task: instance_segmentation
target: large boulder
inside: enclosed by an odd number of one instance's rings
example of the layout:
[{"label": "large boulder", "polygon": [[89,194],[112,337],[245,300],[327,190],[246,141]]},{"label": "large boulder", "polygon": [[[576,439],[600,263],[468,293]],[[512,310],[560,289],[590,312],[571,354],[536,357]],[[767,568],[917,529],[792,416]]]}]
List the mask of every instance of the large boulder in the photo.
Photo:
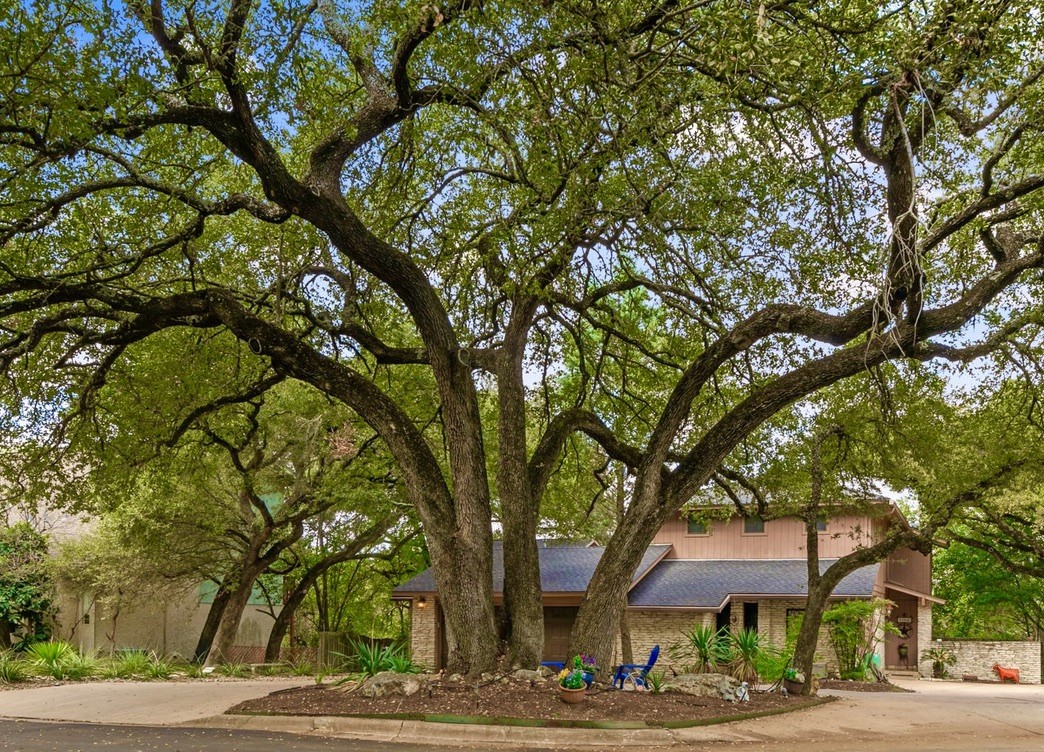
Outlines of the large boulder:
[{"label": "large boulder", "polygon": [[663,692],[675,692],[690,695],[716,698],[732,702],[736,701],[736,691],[740,685],[740,681],[733,677],[715,673],[702,673],[700,674],[682,674],[666,682],[663,688]]},{"label": "large boulder", "polygon": [[393,695],[411,695],[420,690],[423,685],[423,679],[416,674],[400,673],[387,671],[379,673],[365,680],[358,691],[363,697],[375,698]]}]

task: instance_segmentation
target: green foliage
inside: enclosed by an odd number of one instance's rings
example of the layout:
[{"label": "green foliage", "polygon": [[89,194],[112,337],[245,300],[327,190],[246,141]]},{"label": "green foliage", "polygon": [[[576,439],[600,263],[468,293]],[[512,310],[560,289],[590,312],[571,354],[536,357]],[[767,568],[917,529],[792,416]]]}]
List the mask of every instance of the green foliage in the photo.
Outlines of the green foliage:
[{"label": "green foliage", "polygon": [[668,651],[672,659],[682,662],[685,671],[693,673],[709,673],[717,671],[720,666],[726,664],[730,659],[730,637],[728,628],[718,630],[708,625],[698,624],[683,633],[686,642],[671,645]]},{"label": "green foliage", "polygon": [[578,689],[586,687],[586,683],[583,670],[577,669],[567,669],[562,670],[559,675],[558,680],[559,685],[568,689]]},{"label": "green foliage", "polygon": [[215,667],[214,673],[231,678],[243,678],[249,676],[251,673],[249,666],[245,664],[235,663],[222,663]]},{"label": "green foliage", "polygon": [[947,674],[947,667],[953,665],[956,661],[956,655],[952,650],[942,645],[934,645],[923,652],[922,659],[931,661],[933,666],[933,678],[946,678]]},{"label": "green foliage", "polygon": [[646,676],[646,684],[649,690],[654,694],[659,694],[662,692],[666,679],[666,673],[660,669],[655,671],[650,671]]},{"label": "green foliage", "polygon": [[730,648],[729,673],[741,681],[747,681],[753,686],[758,680],[758,667],[763,659],[763,651],[760,635],[756,630],[747,628],[730,634]]},{"label": "green foliage", "polygon": [[7,684],[22,682],[29,678],[31,674],[30,668],[22,657],[13,651],[9,650],[2,650],[0,653],[0,682]]},{"label": "green foliage", "polygon": [[371,641],[362,639],[350,642],[354,655],[335,654],[352,662],[355,668],[364,678],[372,676],[383,671],[394,671],[402,673],[416,673],[420,672],[420,666],[415,666],[402,645],[389,644],[382,647],[378,644]]},{"label": "green foliage", "polygon": [[883,599],[845,601],[830,608],[823,615],[823,623],[828,627],[831,643],[837,656],[839,673],[842,679],[864,680],[869,670],[873,652],[878,640],[876,636],[879,630],[899,633],[895,626],[885,621],[884,612],[895,604]]},{"label": "green foliage", "polygon": [[[48,636],[47,620],[52,611],[53,589],[53,578],[48,562],[47,538],[34,530],[28,523],[22,522],[9,527],[0,528],[0,634],[6,639],[10,633],[21,631],[22,641],[27,643],[44,639]],[[0,645],[0,649],[6,649],[7,645]]]},{"label": "green foliage", "polygon": [[64,678],[65,668],[72,659],[76,652],[72,645],[62,641],[48,641],[30,644],[26,651],[30,661],[38,671],[58,679]]}]

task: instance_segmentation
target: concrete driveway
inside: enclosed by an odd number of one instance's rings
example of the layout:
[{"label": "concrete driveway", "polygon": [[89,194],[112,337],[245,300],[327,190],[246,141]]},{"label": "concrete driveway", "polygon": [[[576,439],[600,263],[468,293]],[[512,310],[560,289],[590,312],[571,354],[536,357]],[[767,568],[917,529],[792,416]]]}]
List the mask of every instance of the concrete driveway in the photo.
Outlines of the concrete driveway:
[{"label": "concrete driveway", "polygon": [[915,694],[830,692],[842,699],[828,705],[807,711],[735,723],[710,729],[695,729],[676,732],[677,740],[702,745],[727,742],[730,749],[772,749],[787,752],[810,749],[873,752],[888,750],[980,750],[993,752],[1003,750],[1044,750],[1044,688],[1040,685],[1001,685],[993,683],[969,683],[899,680],[897,684],[915,690]]},{"label": "concrete driveway", "polygon": [[115,681],[72,683],[23,689],[0,691],[0,717],[40,720],[56,720],[111,724],[172,725],[196,721],[220,714],[239,702],[263,696],[278,690],[314,683],[312,679],[299,677],[294,679],[226,680],[211,680],[184,682],[145,682]]}]

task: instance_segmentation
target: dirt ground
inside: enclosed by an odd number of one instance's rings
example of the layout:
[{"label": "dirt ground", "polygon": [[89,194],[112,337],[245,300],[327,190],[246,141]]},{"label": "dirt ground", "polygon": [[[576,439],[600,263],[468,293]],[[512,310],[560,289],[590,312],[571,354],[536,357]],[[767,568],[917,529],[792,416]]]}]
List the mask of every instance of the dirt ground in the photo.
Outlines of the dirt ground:
[{"label": "dirt ground", "polygon": [[[768,711],[800,709],[819,700],[762,692],[750,692],[750,702],[741,703],[679,694],[616,690],[597,684],[588,691],[584,702],[572,706],[560,700],[554,683],[521,681],[509,678],[505,681],[499,679],[486,683],[453,682],[443,679],[431,680],[414,695],[365,698],[356,691],[355,685],[323,685],[286,690],[238,704],[227,712],[234,714],[340,716],[344,715],[410,717],[442,715],[490,718],[544,719],[552,724],[603,721],[657,726],[674,722],[703,722],[722,717],[732,717]],[[847,689],[861,689],[852,682],[840,682]]]}]

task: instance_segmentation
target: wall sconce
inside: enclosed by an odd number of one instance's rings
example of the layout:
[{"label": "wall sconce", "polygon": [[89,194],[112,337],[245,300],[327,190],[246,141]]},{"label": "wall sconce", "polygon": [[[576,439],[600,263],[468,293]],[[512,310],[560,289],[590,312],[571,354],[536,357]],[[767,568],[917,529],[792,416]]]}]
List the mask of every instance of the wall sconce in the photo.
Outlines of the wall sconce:
[{"label": "wall sconce", "polygon": [[424,596],[418,598],[417,604],[417,608],[422,609],[427,607],[427,602]]}]

